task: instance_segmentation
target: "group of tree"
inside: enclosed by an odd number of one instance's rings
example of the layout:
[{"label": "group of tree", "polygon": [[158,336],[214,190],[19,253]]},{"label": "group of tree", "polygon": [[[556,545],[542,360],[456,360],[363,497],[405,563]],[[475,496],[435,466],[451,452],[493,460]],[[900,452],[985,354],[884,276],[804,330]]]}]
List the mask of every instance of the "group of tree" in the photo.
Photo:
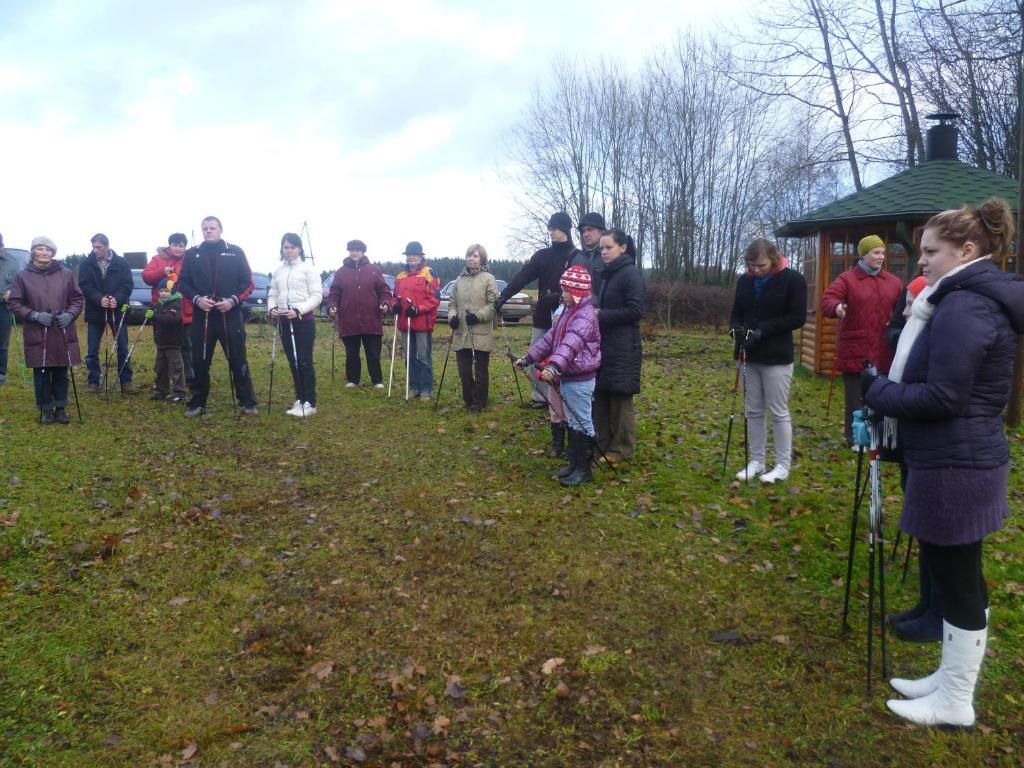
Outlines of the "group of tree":
[{"label": "group of tree", "polygon": [[[453,257],[433,257],[428,259],[428,263],[434,275],[437,276],[442,287],[450,281],[456,279],[465,267],[465,259]],[[509,281],[523,266],[522,261],[490,259],[486,268],[499,280]],[[405,262],[393,261],[378,262],[378,264],[384,273],[394,276],[406,268]],[[334,271],[326,270],[321,273],[322,279],[326,280]]]},{"label": "group of tree", "polygon": [[[525,253],[536,246],[550,211],[564,208],[576,217],[594,209],[635,236],[641,264],[658,280],[728,286],[735,281],[743,244],[818,206],[924,160],[924,116],[934,111],[961,114],[961,160],[1015,178],[1019,172],[1021,60],[1024,53],[1024,2],[1016,0],[778,0],[762,10],[747,33],[681,34],[671,48],[651,54],[637,71],[629,72],[614,59],[585,64],[557,58],[550,78],[539,88],[509,138],[510,182],[518,195],[523,219],[512,234],[512,246]],[[799,268],[799,249],[789,250]]]}]

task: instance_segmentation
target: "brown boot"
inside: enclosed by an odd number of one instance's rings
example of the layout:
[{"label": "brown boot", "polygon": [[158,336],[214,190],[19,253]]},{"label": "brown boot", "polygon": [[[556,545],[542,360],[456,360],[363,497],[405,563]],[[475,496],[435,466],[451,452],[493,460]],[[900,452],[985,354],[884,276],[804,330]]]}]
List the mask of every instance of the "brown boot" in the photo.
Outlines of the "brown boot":
[{"label": "brown boot", "polygon": [[87,394],[100,394],[100,385],[95,383],[89,383],[86,388]]},{"label": "brown boot", "polygon": [[121,391],[122,395],[135,395],[140,393],[140,389],[130,382],[126,382],[121,384]]}]

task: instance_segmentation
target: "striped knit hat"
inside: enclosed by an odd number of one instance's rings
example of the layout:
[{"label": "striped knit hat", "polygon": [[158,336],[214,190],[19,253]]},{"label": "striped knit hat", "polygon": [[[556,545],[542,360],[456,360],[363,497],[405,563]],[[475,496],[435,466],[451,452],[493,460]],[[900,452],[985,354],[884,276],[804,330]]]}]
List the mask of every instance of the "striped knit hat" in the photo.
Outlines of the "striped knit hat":
[{"label": "striped knit hat", "polygon": [[565,272],[560,279],[560,286],[576,299],[577,301],[585,296],[590,294],[592,285],[591,277],[587,269],[580,265],[573,265]]}]

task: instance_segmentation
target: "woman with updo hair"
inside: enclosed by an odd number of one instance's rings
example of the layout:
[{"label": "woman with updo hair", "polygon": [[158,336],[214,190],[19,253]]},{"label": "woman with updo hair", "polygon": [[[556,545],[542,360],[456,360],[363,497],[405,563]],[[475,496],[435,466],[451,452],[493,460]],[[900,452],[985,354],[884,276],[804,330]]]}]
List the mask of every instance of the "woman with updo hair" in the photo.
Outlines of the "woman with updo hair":
[{"label": "woman with updo hair", "polygon": [[[914,724],[947,727],[970,727],[975,723],[974,690],[987,643],[988,595],[982,568],[982,540],[1000,527],[1009,513],[1007,498],[1009,455],[1001,414],[1008,401],[1018,337],[1024,332],[1024,278],[1003,271],[993,263],[1009,252],[1014,230],[1013,216],[1005,200],[993,198],[978,206],[945,211],[928,220],[922,236],[919,262],[927,284],[911,305],[911,319],[902,333],[891,371],[900,371],[899,381],[863,374],[864,401],[884,416],[896,417],[895,436],[908,471],[900,529],[917,540],[943,596],[942,660],[937,671],[921,679],[892,679],[891,686],[905,697],[886,702],[891,711]],[[884,438],[891,443],[893,430],[887,429]]]}]

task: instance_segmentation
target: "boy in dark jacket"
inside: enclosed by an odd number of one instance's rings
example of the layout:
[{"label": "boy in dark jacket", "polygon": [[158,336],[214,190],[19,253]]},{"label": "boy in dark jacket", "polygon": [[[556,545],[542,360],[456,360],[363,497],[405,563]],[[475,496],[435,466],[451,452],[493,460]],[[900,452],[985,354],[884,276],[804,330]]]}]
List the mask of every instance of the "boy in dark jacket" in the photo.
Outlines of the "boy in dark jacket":
[{"label": "boy in dark jacket", "polygon": [[154,311],[153,329],[154,341],[157,351],[155,365],[155,379],[152,400],[166,400],[173,403],[181,403],[187,394],[182,353],[184,335],[183,306],[182,296],[175,288],[176,275],[171,275],[158,283],[159,299]]}]

